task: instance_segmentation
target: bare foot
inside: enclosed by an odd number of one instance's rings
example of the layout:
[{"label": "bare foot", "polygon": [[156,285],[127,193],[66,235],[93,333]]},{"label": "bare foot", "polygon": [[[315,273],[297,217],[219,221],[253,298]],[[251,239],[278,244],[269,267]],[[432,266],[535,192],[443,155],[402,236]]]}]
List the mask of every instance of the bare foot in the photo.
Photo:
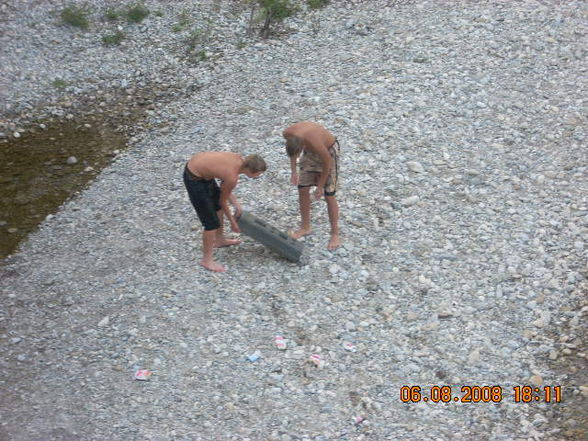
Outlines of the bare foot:
[{"label": "bare foot", "polygon": [[304,228],[302,228],[295,231],[289,231],[289,236],[294,239],[298,239],[306,235],[307,235],[311,234],[312,230],[310,228],[306,229]]},{"label": "bare foot", "polygon": [[218,263],[214,261],[210,261],[210,262],[202,260],[201,259],[200,263],[203,267],[209,270],[216,272],[224,272],[226,271],[225,267]]},{"label": "bare foot", "polygon": [[214,244],[214,248],[220,248],[235,245],[241,244],[241,240],[237,239],[231,239],[223,238],[219,240],[217,239],[216,239]]},{"label": "bare foot", "polygon": [[336,249],[340,246],[340,239],[338,234],[332,234],[327,248],[330,251],[332,251]]}]

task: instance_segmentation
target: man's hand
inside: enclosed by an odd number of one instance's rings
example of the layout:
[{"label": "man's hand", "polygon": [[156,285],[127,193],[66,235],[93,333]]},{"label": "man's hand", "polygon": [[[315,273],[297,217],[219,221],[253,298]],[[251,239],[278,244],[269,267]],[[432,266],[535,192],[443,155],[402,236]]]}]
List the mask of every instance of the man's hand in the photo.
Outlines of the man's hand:
[{"label": "man's hand", "polygon": [[314,197],[316,201],[320,200],[324,193],[324,186],[321,186],[317,185]]},{"label": "man's hand", "polygon": [[237,204],[234,204],[234,212],[233,214],[236,219],[238,219],[241,215],[243,211],[241,206],[239,203],[235,203]]},{"label": "man's hand", "polygon": [[298,186],[298,180],[299,178],[297,173],[292,173],[291,178],[291,184],[296,186],[297,184]]},{"label": "man's hand", "polygon": [[234,221],[231,221],[231,230],[235,233],[240,233],[241,231],[236,221],[232,220]]}]

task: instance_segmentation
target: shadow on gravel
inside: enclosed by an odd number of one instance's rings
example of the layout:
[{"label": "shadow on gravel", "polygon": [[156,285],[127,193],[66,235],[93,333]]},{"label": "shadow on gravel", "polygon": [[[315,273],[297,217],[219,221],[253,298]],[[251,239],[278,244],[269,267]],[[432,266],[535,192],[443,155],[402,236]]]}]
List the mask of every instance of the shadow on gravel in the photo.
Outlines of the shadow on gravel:
[{"label": "shadow on gravel", "polygon": [[579,388],[588,386],[588,335],[588,329],[585,325],[582,312],[582,308],[588,307],[588,282],[578,285],[578,293],[574,293],[574,298],[583,299],[583,303],[574,305],[569,311],[575,311],[579,314],[580,322],[575,326],[566,325],[555,331],[554,339],[559,342],[558,351],[560,355],[556,360],[551,361],[551,369],[565,376],[565,381],[562,385],[562,404],[554,405],[551,424],[561,429],[565,439],[572,441],[586,441],[588,432],[588,398],[587,391]]}]

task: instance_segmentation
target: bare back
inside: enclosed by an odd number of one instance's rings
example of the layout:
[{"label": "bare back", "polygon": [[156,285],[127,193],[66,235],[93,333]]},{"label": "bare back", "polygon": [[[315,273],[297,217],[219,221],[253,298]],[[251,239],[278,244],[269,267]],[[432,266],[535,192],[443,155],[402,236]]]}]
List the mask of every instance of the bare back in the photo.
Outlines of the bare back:
[{"label": "bare back", "polygon": [[319,124],[312,122],[299,122],[288,127],[283,133],[284,139],[293,136],[300,138],[303,142],[303,148],[318,153],[321,151],[327,151],[327,149],[335,143],[336,139],[329,131]]},{"label": "bare back", "polygon": [[188,169],[194,174],[207,180],[217,178],[229,182],[235,182],[238,178],[241,167],[243,163],[243,158],[238,153],[224,152],[212,152],[203,152],[195,154],[188,162]]}]

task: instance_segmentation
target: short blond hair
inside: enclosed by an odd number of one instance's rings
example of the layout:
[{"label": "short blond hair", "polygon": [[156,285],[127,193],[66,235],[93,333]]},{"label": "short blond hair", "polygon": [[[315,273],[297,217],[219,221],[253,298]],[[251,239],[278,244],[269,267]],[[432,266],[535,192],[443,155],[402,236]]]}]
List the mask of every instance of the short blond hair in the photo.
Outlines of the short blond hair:
[{"label": "short blond hair", "polygon": [[267,169],[267,165],[264,159],[260,156],[256,154],[246,156],[243,163],[243,168],[247,168],[249,170],[254,173],[261,172],[265,172]]},{"label": "short blond hair", "polygon": [[286,150],[289,157],[291,157],[298,156],[302,150],[302,140],[295,136],[293,136],[286,139]]}]

